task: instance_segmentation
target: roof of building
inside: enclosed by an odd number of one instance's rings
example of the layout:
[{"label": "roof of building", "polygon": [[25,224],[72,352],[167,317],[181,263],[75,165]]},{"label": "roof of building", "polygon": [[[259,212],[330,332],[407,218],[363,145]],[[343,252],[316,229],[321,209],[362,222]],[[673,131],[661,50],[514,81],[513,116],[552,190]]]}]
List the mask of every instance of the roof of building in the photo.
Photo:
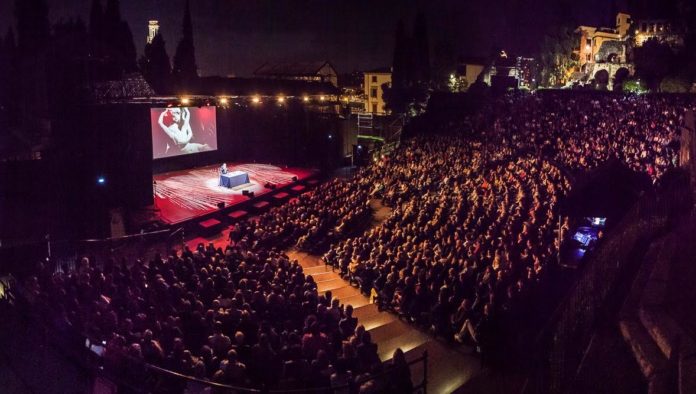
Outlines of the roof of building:
[{"label": "roof of building", "polygon": [[364,72],[367,74],[390,74],[393,72],[392,71],[391,67],[380,67]]},{"label": "roof of building", "polygon": [[327,65],[336,73],[335,69],[331,63],[327,61],[319,61],[317,62],[304,62],[282,63],[273,63],[269,62],[265,63],[254,71],[255,76],[316,76],[320,70]]}]

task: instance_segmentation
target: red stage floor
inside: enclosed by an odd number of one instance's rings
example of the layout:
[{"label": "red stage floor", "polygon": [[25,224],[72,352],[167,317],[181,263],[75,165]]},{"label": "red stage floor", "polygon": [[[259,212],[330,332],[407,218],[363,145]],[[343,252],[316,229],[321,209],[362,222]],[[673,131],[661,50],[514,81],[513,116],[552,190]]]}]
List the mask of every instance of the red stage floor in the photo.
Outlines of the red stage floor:
[{"label": "red stage floor", "polygon": [[217,204],[224,201],[226,207],[248,201],[247,197],[242,195],[243,190],[253,191],[256,197],[275,191],[264,187],[266,183],[276,184],[278,189],[294,182],[291,177],[296,176],[300,181],[316,174],[316,170],[297,168],[282,168],[277,166],[265,164],[237,164],[228,166],[229,171],[243,171],[249,174],[250,182],[244,186],[231,189],[218,186],[218,165],[216,165],[154,175],[153,178],[156,183],[154,192],[156,206],[160,211],[160,219],[169,224],[174,224],[186,221],[212,212],[218,209]]}]

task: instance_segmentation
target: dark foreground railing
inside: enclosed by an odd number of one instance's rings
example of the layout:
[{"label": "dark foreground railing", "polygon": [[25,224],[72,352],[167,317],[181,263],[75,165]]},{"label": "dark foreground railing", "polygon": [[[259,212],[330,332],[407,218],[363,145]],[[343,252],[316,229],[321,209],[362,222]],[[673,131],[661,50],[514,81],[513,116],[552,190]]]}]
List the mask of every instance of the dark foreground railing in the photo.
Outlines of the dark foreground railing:
[{"label": "dark foreground railing", "polygon": [[[383,371],[367,377],[357,379],[350,383],[331,387],[307,387],[278,389],[280,388],[251,388],[222,384],[185,375],[150,364],[143,364],[149,374],[160,381],[154,382],[154,387],[167,388],[166,392],[173,388],[178,387],[181,393],[197,393],[209,390],[214,393],[237,394],[257,393],[266,394],[322,393],[360,393],[360,387],[369,382],[376,382],[377,391],[370,392],[385,392],[379,390],[380,382],[388,381],[395,371],[392,367],[386,366]],[[423,363],[423,376],[421,381],[413,386],[412,393],[427,393],[427,364],[428,354],[425,350],[421,356],[406,363],[410,369],[415,364]]]}]

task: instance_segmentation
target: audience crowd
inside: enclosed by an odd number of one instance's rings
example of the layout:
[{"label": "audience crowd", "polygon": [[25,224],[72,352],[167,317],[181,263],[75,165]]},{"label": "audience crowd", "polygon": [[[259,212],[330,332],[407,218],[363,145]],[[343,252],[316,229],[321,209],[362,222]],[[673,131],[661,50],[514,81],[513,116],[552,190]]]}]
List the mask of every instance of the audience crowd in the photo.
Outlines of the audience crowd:
[{"label": "audience crowd", "polygon": [[[390,365],[383,366],[369,332],[359,325],[350,305],[344,306],[328,292],[320,295],[312,277],[305,275],[299,264],[273,249],[252,248],[245,238],[235,245],[217,249],[200,245],[194,252],[188,249],[165,258],[156,257],[147,263],[138,261],[133,264],[111,261],[98,265],[84,258],[74,272],[56,272],[48,265],[42,267],[38,275],[27,281],[26,290],[31,302],[64,333],[82,333],[94,344],[103,344],[103,357],[107,370],[138,384],[148,381],[149,375],[138,360],[182,374],[229,385],[242,386],[302,389],[314,387],[340,387],[349,383],[366,381],[360,392],[391,390],[397,385],[410,384],[410,377],[404,375],[405,361],[404,357],[394,357]],[[179,379],[154,379],[158,386],[155,391],[183,389],[187,381]],[[380,379],[367,380],[377,373]]]},{"label": "audience crowd", "polygon": [[[613,157],[657,182],[668,169],[677,166],[680,128],[689,99],[678,96],[621,96],[550,93],[503,96],[480,113],[431,124],[416,137],[403,141],[396,151],[361,170],[352,179],[333,179],[292,202],[236,224],[229,234],[229,245],[223,249],[202,246],[146,261],[84,261],[72,272],[55,272],[48,264],[25,285],[31,301],[64,331],[85,333],[94,343],[105,343],[104,357],[106,364],[124,376],[147,376],[136,364],[123,361],[132,358],[188,375],[225,384],[295,388],[338,386],[387,370],[392,378],[370,381],[361,391],[406,392],[411,383],[403,352],[397,351],[389,368],[381,363],[369,334],[353,316],[353,308],[327,294],[319,294],[315,281],[279,250],[292,245],[312,251],[327,251],[322,258],[382,306],[451,340],[475,344],[483,354],[493,354],[501,343],[515,343],[546,282],[547,273],[559,250],[559,202],[572,187],[568,175],[590,170]],[[363,231],[372,213],[369,202],[376,198],[393,211],[380,225]]]}]

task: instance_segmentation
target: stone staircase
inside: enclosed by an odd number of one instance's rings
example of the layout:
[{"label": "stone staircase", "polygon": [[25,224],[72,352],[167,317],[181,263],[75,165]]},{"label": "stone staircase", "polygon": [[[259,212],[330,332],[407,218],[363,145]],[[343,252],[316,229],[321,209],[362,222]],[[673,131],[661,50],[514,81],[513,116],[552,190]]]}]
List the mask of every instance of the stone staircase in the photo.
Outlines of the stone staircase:
[{"label": "stone staircase", "polygon": [[[290,258],[298,260],[306,275],[311,275],[317,284],[320,293],[328,291],[344,305],[352,305],[354,309],[354,316],[358,318],[358,324],[362,324],[371,333],[372,339],[378,346],[378,354],[383,362],[391,359],[395,350],[401,348],[409,361],[420,358],[426,350],[428,354],[427,391],[434,393],[452,393],[482,372],[480,359],[471,347],[446,343],[437,339],[406,322],[401,320],[394,314],[384,311],[379,311],[376,304],[372,304],[367,296],[351,285],[329,266],[325,265],[319,256],[291,248],[285,252]],[[193,250],[199,242],[206,244],[212,242],[215,247],[225,247],[227,243],[226,235],[229,227],[218,233],[206,237],[194,236],[185,242]],[[376,226],[389,217],[392,210],[382,205],[380,200],[371,200],[370,205],[373,211],[370,227]],[[415,386],[423,381],[423,362],[411,365],[411,376]]]},{"label": "stone staircase", "polygon": [[[331,291],[333,296],[339,299],[342,304],[354,306],[354,315],[363,326],[371,333],[372,339],[378,346],[378,353],[382,361],[390,360],[395,350],[401,347],[409,361],[422,356],[424,352],[428,351],[428,391],[435,393],[450,393],[459,388],[481,371],[480,360],[473,353],[472,349],[442,342],[423,332],[407,322],[401,320],[394,314],[384,311],[379,311],[376,304],[370,303],[369,298],[343,279],[317,256],[302,252],[292,250],[287,252],[289,257],[298,260],[307,275],[311,275],[317,283],[320,293]],[[411,374],[414,385],[421,384],[423,377],[423,363],[416,363],[411,366]]]},{"label": "stone staircase", "polygon": [[696,346],[693,340],[666,311],[667,307],[666,295],[669,284],[670,267],[677,252],[677,235],[673,233],[656,241],[652,244],[634,281],[630,292],[621,309],[619,327],[624,340],[631,350],[647,382],[648,394],[656,394],[677,392],[683,394],[696,392]]}]

